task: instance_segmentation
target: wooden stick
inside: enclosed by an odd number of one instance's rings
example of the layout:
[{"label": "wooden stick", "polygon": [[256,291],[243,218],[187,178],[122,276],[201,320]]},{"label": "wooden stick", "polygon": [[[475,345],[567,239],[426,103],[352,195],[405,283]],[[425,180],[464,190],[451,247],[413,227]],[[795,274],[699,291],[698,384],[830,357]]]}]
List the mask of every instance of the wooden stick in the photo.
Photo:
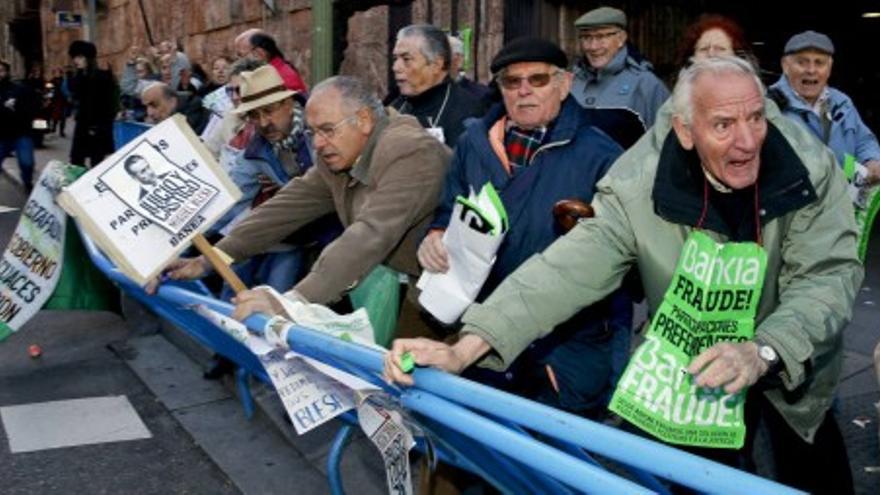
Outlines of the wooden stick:
[{"label": "wooden stick", "polygon": [[193,239],[193,244],[207,259],[225,282],[229,284],[236,294],[248,289],[240,278],[235,274],[229,266],[213,248],[203,234],[196,234]]}]

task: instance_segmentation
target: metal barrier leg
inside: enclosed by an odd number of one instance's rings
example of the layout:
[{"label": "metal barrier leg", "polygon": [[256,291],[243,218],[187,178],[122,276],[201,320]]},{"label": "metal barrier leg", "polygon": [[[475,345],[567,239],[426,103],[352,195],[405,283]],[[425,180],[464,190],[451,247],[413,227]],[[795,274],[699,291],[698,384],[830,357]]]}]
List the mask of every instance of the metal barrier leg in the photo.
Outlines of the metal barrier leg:
[{"label": "metal barrier leg", "polygon": [[240,399],[246,418],[251,419],[253,416],[255,409],[254,400],[251,393],[249,382],[250,373],[243,368],[238,368],[236,372],[236,383],[240,398]]},{"label": "metal barrier leg", "polygon": [[340,468],[342,456],[347,442],[354,431],[354,426],[347,424],[343,424],[337,433],[332,444],[328,457],[327,463],[328,481],[330,486],[330,490],[333,495],[343,495],[344,493]]}]

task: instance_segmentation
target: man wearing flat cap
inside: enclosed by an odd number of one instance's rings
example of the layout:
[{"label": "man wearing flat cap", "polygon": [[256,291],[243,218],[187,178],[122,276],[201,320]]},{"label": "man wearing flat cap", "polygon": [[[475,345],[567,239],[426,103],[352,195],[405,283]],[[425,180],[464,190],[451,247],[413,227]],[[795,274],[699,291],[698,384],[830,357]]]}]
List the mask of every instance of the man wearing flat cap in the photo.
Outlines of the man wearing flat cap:
[{"label": "man wearing flat cap", "polygon": [[114,148],[112,131],[113,121],[119,108],[118,101],[119,89],[112,72],[98,68],[96,59],[97,51],[95,44],[81,40],[76,40],[70,44],[68,52],[76,71],[70,83],[70,91],[77,108],[75,118],[76,123],[70,155],[71,163],[82,165],[94,166],[101,162],[106,156],[112,153]]},{"label": "man wearing flat cap", "polygon": [[875,135],[863,122],[853,102],[846,94],[828,85],[833,63],[834,45],[827,35],[814,31],[805,31],[791,37],[785,45],[782,60],[783,76],[770,88],[769,93],[786,116],[805,126],[833,151],[841,167],[853,159],[868,168],[870,182],[880,181],[880,146]]},{"label": "man wearing flat cap", "polygon": [[[572,76],[567,70],[567,56],[552,42],[535,38],[520,38],[504,46],[490,64],[504,101],[495,105],[483,118],[468,126],[457,146],[441,198],[428,234],[419,247],[419,263],[430,272],[444,272],[450,269],[444,235],[457,198],[491,183],[498,192],[509,218],[509,227],[488,278],[476,300],[480,302],[523,262],[549,245],[566,231],[554,216],[555,205],[562,200],[577,200],[586,203],[592,199],[594,186],[622,151],[620,146],[593,126],[590,112],[582,108],[569,94]],[[622,294],[618,293],[578,312],[521,355],[504,374],[474,368],[466,373],[469,377],[584,416],[594,417],[604,409],[611,373],[611,335],[619,326],[628,334],[631,317],[629,299],[623,298],[621,312],[612,313],[612,302]],[[441,343],[426,340],[405,340],[403,345],[445,346]]]},{"label": "man wearing flat cap", "polygon": [[574,74],[572,94],[582,106],[589,108],[594,107],[628,108],[639,114],[646,129],[653,125],[656,112],[669,95],[669,91],[653,72],[653,67],[627,40],[627,20],[624,12],[616,8],[600,7],[586,13],[575,21],[580,46],[583,57],[575,62],[572,70]]}]

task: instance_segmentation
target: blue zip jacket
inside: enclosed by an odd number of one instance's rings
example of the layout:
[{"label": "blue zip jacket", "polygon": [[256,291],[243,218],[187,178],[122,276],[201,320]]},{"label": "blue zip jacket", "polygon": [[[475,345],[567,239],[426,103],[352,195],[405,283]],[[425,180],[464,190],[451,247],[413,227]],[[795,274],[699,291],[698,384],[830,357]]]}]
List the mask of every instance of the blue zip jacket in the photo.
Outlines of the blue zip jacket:
[{"label": "blue zip jacket", "polygon": [[542,251],[560,235],[552,211],[554,204],[561,199],[580,199],[589,203],[593,196],[595,184],[621,153],[621,148],[605,134],[591,126],[584,111],[570,95],[563,103],[559,116],[549,131],[544,144],[536,151],[528,167],[514,169],[509,176],[491,145],[488,137],[489,129],[506,113],[503,104],[497,104],[489,110],[484,118],[472,121],[458,141],[442,194],[431,228],[446,229],[457,195],[468,197],[470,187],[477,191],[487,182],[491,182],[500,195],[508,214],[511,226],[497,254],[497,259],[483,290],[485,296],[505,277],[532,255]]},{"label": "blue zip jacket", "polygon": [[[476,191],[490,181],[498,192],[508,213],[509,230],[497,253],[497,258],[476,302],[481,302],[511,273],[530,257],[541,252],[562,235],[552,212],[555,202],[564,199],[579,199],[589,203],[593,197],[596,183],[622,152],[622,148],[604,133],[591,125],[591,115],[570,95],[564,100],[559,115],[550,128],[542,146],[536,151],[527,167],[516,167],[508,174],[489,142],[489,130],[505,113],[504,105],[498,103],[481,119],[472,121],[458,141],[432,227],[446,229],[457,195],[467,196],[471,187]],[[534,345],[503,376],[472,369],[466,376],[497,387],[530,390],[526,396],[577,413],[584,413],[604,404],[604,391],[609,383],[610,357],[607,347],[611,329],[630,330],[632,315],[631,300],[621,289],[607,299],[582,310]],[[561,388],[555,392],[538,392],[546,378],[543,365],[552,366]]]},{"label": "blue zip jacket", "polygon": [[831,123],[827,138],[819,117],[812,110],[809,104],[796,94],[784,74],[770,89],[771,95],[785,115],[791,119],[804,125],[833,151],[840,165],[844,164],[846,154],[853,155],[859,163],[880,159],[880,146],[875,135],[864,123],[851,99],[844,93],[834,88],[828,87],[829,94],[828,111]]},{"label": "blue zip jacket", "polygon": [[670,94],[663,82],[653,72],[653,66],[630,46],[624,46],[606,66],[598,70],[592,69],[582,56],[573,66],[574,77],[571,93],[582,106],[589,108],[628,108],[636,112],[641,118],[646,129],[653,126],[657,111]]}]

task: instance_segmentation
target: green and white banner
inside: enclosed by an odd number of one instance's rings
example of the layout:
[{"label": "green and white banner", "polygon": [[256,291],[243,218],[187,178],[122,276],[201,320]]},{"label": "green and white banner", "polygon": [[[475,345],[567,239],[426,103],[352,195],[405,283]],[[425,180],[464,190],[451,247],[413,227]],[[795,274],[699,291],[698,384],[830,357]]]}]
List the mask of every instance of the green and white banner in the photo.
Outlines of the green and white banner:
[{"label": "green and white banner", "polygon": [[52,294],[61,274],[65,240],[66,214],[55,202],[55,198],[60,189],[71,182],[83,172],[83,168],[56,161],[47,164],[30,196],[24,206],[17,226],[0,260],[0,342],[20,328],[37,313]]},{"label": "green and white banner", "polygon": [[635,352],[619,382],[609,407],[622,417],[665,442],[684,445],[723,448],[738,448],[743,445],[745,430],[743,414],[745,390],[735,394],[697,388],[686,368],[694,358],[717,342],[743,342],[753,339],[756,314],[766,269],[767,258],[764,249],[754,243],[717,243],[702,232],[694,231],[686,240],[670,285],[647,333],[646,340]]},{"label": "green and white banner", "polygon": [[870,236],[874,221],[880,208],[880,187],[868,183],[867,178],[869,174],[868,169],[857,161],[853,155],[846,154],[844,165],[844,171],[849,183],[848,190],[854,206],[856,223],[858,228],[858,253],[860,260],[864,263]]}]

